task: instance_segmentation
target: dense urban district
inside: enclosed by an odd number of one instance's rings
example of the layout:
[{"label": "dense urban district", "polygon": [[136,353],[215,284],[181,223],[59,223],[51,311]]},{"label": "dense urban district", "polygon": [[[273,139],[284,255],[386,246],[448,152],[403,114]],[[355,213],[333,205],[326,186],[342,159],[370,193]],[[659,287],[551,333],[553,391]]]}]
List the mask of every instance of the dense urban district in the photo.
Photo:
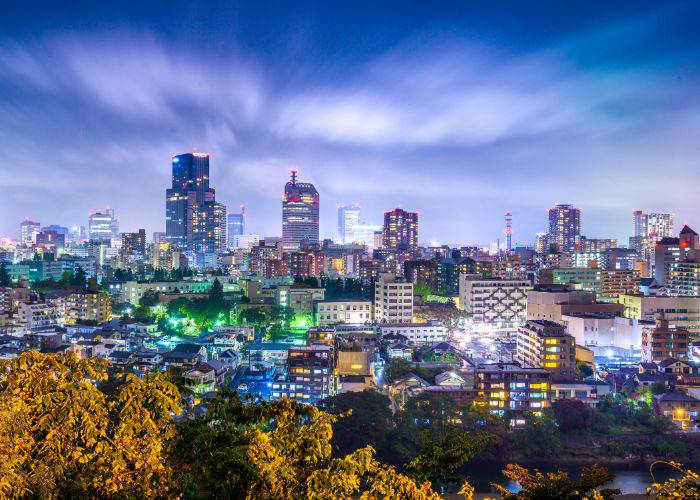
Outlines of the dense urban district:
[{"label": "dense urban district", "polygon": [[[438,498],[444,494],[473,496],[474,465],[503,470],[502,480],[481,492],[506,498],[613,498],[613,476],[603,465],[639,463],[676,471],[669,480],[649,487],[656,498],[700,498],[700,482],[692,469],[700,460],[700,239],[689,225],[677,230],[672,214],[634,211],[629,242],[581,235],[581,209],[563,203],[552,207],[534,246],[513,246],[513,214],[505,212],[503,242],[491,248],[419,245],[419,213],[397,208],[384,213],[382,226],[365,222],[360,205],[339,206],[337,239],[319,240],[320,196],[313,184],[299,181],[295,170],[283,188],[281,239],[248,233],[245,210],[230,214],[209,185],[209,155],[190,152],[172,157],[172,186],[166,190],[165,233],[121,232],[113,208],[91,214],[87,229],[22,220],[18,238],[3,238],[0,264],[0,497],[42,497],[87,496],[220,498]],[[537,473],[564,465],[584,471]]]}]

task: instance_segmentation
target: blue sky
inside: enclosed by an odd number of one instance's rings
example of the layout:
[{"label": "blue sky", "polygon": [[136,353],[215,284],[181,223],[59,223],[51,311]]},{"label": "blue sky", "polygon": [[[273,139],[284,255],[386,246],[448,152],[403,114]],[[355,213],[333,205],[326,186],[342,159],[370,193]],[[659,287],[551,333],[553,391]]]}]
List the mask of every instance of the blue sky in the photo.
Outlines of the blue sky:
[{"label": "blue sky", "polygon": [[265,235],[280,234],[280,196],[290,168],[298,168],[302,179],[314,182],[321,194],[322,236],[336,235],[336,205],[361,202],[367,222],[380,223],[383,211],[398,206],[421,211],[420,240],[448,243],[488,243],[502,236],[503,211],[512,210],[515,242],[530,242],[546,225],[546,208],[560,201],[583,207],[583,232],[590,237],[628,237],[633,209],[675,212],[678,222],[699,225],[700,89],[700,4],[676,2],[636,2],[632,3],[584,2],[573,8],[569,2],[489,2],[487,6],[465,2],[316,2],[256,2],[234,4],[229,2],[33,3],[30,8],[17,2],[4,6],[0,24],[0,181],[0,234],[16,234],[21,217],[28,216],[45,224],[85,224],[89,212],[109,204],[116,209],[123,230],[164,228],[164,192],[169,182],[170,155],[194,149],[211,153],[211,178],[219,200],[231,206],[247,205],[250,230]]}]

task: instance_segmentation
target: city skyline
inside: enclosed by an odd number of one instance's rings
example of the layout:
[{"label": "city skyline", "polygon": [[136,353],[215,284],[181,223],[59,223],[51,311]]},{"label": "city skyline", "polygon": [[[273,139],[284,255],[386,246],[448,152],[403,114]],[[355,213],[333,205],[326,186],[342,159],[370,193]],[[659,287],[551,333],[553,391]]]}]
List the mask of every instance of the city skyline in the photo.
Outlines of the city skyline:
[{"label": "city skyline", "polygon": [[503,212],[512,211],[513,243],[533,243],[536,233],[547,231],[546,211],[559,202],[582,207],[581,233],[593,238],[617,238],[622,244],[631,233],[630,214],[634,209],[675,214],[677,229],[685,222],[695,226],[698,146],[691,133],[696,122],[698,65],[697,6],[683,3],[668,7],[649,4],[580,6],[572,16],[571,7],[552,3],[526,8],[510,4],[509,22],[504,22],[503,9],[449,5],[439,14],[421,6],[397,10],[390,3],[370,10],[361,5],[339,12],[331,6],[238,4],[207,9],[177,3],[168,11],[138,4],[85,6],[76,14],[48,4],[49,16],[33,16],[16,5],[8,7],[0,24],[5,36],[0,42],[1,134],[0,180],[7,190],[0,203],[0,235],[17,237],[19,223],[25,215],[43,224],[86,225],[89,213],[107,205],[116,208],[123,231],[164,232],[162,190],[168,181],[170,156],[195,149],[211,153],[212,182],[223,205],[248,207],[250,232],[279,236],[279,191],[293,167],[324,197],[320,227],[321,238],[336,237],[336,205],[361,203],[366,222],[379,225],[383,212],[398,206],[421,213],[421,242],[489,244],[503,238]]}]

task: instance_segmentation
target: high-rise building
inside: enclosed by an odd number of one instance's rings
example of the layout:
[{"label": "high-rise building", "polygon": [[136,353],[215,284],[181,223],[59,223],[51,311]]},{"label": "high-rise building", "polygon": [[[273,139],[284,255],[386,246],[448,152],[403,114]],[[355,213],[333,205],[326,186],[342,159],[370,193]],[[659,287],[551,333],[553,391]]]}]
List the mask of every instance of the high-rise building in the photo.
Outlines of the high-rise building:
[{"label": "high-rise building", "polygon": [[227,247],[231,249],[236,247],[235,242],[236,236],[244,235],[246,230],[246,216],[245,207],[241,206],[241,213],[230,213],[227,217]]},{"label": "high-rise building", "polygon": [[548,241],[549,245],[555,245],[559,251],[568,252],[574,252],[580,237],[580,227],[581,209],[577,208],[569,204],[558,204],[549,210],[549,222]]},{"label": "high-rise building", "polygon": [[366,223],[361,220],[361,207],[358,205],[350,206],[338,206],[338,230],[339,242],[343,244],[359,243],[369,247],[375,247],[374,237],[376,232],[382,228],[379,226]]},{"label": "high-rise building", "polygon": [[383,239],[382,244],[384,249],[390,252],[401,252],[405,251],[412,252],[416,249],[418,241],[418,212],[409,212],[399,208],[384,213]]},{"label": "high-rise building", "polygon": [[172,157],[172,187],[166,190],[166,241],[177,245],[180,249],[199,254],[222,251],[226,243],[226,206],[215,201],[215,190],[209,186],[209,155],[201,153],[186,153]]},{"label": "high-rise building", "polygon": [[146,252],[146,236],[145,229],[140,229],[136,232],[122,233],[122,250],[121,248],[122,255],[136,255],[145,256]]},{"label": "high-rise building", "polygon": [[36,243],[36,236],[39,234],[41,225],[37,222],[25,218],[20,224],[20,235],[21,243],[26,244],[32,244]]},{"label": "high-rise building", "polygon": [[643,258],[651,269],[655,259],[654,248],[655,243],[664,238],[669,238],[673,237],[673,233],[674,221],[673,214],[665,213],[645,213],[640,210],[633,211],[633,235],[630,239],[630,247],[635,249],[642,253]]},{"label": "high-rise building", "polygon": [[101,212],[100,211],[90,214],[88,225],[88,236],[90,241],[108,241],[119,236],[118,222],[115,216],[114,209],[108,208]]},{"label": "high-rise building", "polygon": [[296,178],[297,170],[291,170],[291,181],[286,183],[282,205],[282,233],[283,245],[285,249],[297,249],[304,245],[319,243],[319,209],[320,201],[319,194],[313,184],[297,182]]},{"label": "high-rise building", "polygon": [[347,206],[343,205],[338,207],[338,233],[339,239],[342,244],[354,242],[353,228],[360,224],[361,207],[358,205]]}]

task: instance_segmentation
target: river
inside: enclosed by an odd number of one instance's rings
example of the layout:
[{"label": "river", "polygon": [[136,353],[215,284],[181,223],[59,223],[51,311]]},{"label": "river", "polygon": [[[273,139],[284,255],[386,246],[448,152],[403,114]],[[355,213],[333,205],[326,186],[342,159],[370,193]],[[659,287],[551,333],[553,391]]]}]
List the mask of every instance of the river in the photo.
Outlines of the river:
[{"label": "river", "polygon": [[[615,476],[615,481],[604,487],[619,488],[624,494],[643,494],[652,483],[648,465],[636,465],[626,466],[616,465],[607,467]],[[508,480],[500,473],[500,468],[496,466],[472,465],[466,467],[470,482],[479,493],[496,492],[489,484],[497,483],[505,486],[513,491],[518,491],[518,484]],[[654,466],[654,472],[657,481],[664,482],[669,478],[678,476],[678,472],[663,464]],[[559,469],[566,470],[573,477],[577,477],[581,467],[564,466]],[[555,466],[540,468],[544,472],[557,470]]]}]

